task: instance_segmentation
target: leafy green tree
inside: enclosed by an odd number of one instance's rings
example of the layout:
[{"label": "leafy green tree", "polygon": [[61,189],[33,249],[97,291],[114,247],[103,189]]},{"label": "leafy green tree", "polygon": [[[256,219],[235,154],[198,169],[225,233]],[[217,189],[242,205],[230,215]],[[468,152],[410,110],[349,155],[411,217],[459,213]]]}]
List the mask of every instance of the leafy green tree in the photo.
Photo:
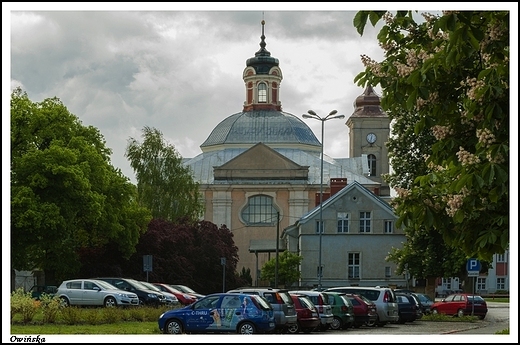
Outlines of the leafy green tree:
[{"label": "leafy green tree", "polygon": [[[401,116],[412,114],[417,117],[413,122],[414,133],[430,133],[435,141],[419,149],[417,157],[422,157],[427,170],[417,175],[410,184],[403,183],[400,177],[389,178],[397,187],[398,196],[394,201],[399,220],[397,225],[408,229],[437,231],[448,247],[459,248],[468,256],[490,261],[494,253],[504,253],[509,245],[509,11],[444,11],[440,17],[423,13],[424,21],[419,23],[415,21],[412,11],[398,11],[394,14],[384,11],[360,11],[355,16],[354,25],[362,36],[368,18],[374,26],[383,18],[385,23],[377,37],[385,53],[385,60],[379,63],[366,56],[361,56],[366,69],[355,78],[359,85],[380,85],[383,91],[381,105],[390,115]],[[416,149],[412,141],[409,149]],[[400,133],[394,132],[398,141]]]},{"label": "leafy green tree", "polygon": [[[286,250],[278,255],[278,282],[283,285],[287,287],[298,281],[301,277],[301,272],[299,269],[303,257],[291,252]],[[261,270],[261,276],[263,280],[275,281],[276,267],[276,256],[265,263]]]},{"label": "leafy green tree", "polygon": [[50,98],[38,103],[32,102],[20,87],[11,93],[11,264],[14,269],[23,270],[43,269],[49,283],[57,281],[78,271],[80,264],[77,253],[81,248],[102,246],[112,240],[129,256],[134,252],[140,235],[144,232],[151,217],[148,210],[138,206],[136,199],[136,189],[121,172],[110,164],[111,150],[106,147],[104,138],[93,126],[83,126],[77,117],[69,112],[58,98]]},{"label": "leafy green tree", "polygon": [[173,221],[181,218],[188,217],[194,220],[199,219],[203,212],[203,202],[199,192],[199,184],[195,182],[189,169],[182,164],[182,158],[175,148],[164,140],[161,132],[155,128],[143,127],[143,143],[138,142],[135,138],[130,138],[125,154],[136,174],[139,204],[148,207],[152,212],[153,217]]}]

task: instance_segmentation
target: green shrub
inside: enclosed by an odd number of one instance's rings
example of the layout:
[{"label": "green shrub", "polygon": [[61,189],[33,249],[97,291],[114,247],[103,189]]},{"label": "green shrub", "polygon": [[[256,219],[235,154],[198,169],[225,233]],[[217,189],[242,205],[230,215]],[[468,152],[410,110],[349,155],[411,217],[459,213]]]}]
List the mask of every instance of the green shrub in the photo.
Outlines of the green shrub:
[{"label": "green shrub", "polygon": [[510,334],[509,328],[505,329],[504,330],[495,332],[495,334]]},{"label": "green shrub", "polygon": [[43,316],[42,320],[44,324],[47,323],[55,323],[60,313],[61,307],[61,303],[58,297],[46,294],[42,294],[40,298],[40,306]]},{"label": "green shrub", "polygon": [[70,325],[74,325],[79,323],[82,319],[82,310],[74,306],[70,306],[66,307],[61,308],[61,314],[63,319],[66,324]]},{"label": "green shrub", "polygon": [[104,314],[102,309],[98,308],[90,309],[82,309],[81,312],[81,316],[85,323],[92,325],[98,325],[103,323]]},{"label": "green shrub", "polygon": [[104,308],[100,310],[104,311],[103,312],[103,321],[110,324],[120,322],[123,318],[123,311],[119,308]]},{"label": "green shrub", "polygon": [[12,292],[10,301],[11,303],[11,322],[15,314],[21,314],[23,323],[26,324],[32,321],[37,311],[40,306],[40,302],[33,299],[30,292],[24,292],[23,288],[19,288]]}]

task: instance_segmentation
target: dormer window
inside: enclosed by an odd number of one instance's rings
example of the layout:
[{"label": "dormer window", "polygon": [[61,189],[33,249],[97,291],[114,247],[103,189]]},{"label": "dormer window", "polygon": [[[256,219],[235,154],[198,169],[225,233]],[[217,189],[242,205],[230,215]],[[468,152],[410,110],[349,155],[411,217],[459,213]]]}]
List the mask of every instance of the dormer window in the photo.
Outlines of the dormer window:
[{"label": "dormer window", "polygon": [[261,103],[266,103],[267,101],[267,87],[265,83],[259,83],[258,86],[258,102]]}]

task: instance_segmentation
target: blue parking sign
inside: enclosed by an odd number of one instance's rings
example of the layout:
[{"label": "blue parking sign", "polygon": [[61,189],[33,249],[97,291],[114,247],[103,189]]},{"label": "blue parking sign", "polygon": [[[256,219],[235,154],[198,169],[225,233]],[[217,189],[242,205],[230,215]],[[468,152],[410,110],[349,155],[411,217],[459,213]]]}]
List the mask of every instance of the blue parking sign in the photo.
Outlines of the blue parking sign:
[{"label": "blue parking sign", "polygon": [[469,259],[468,259],[466,267],[468,273],[476,273],[480,272],[481,266],[480,261],[477,259],[471,258]]}]

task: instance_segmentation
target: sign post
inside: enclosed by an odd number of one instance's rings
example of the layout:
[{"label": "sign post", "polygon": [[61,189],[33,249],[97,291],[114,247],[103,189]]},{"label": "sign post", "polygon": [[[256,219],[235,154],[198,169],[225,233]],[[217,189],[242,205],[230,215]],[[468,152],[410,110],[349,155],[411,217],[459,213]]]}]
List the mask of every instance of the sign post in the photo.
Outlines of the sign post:
[{"label": "sign post", "polygon": [[[481,267],[480,261],[478,259],[470,258],[467,262],[466,266],[468,275],[468,277],[473,277],[473,295],[474,295],[475,295],[475,284],[476,286],[475,277],[479,277],[479,274]],[[473,296],[472,307],[472,312],[471,314],[473,317],[474,313],[474,308],[475,298]]]},{"label": "sign post", "polygon": [[152,271],[152,255],[143,255],[143,269],[146,273],[146,277],[147,276],[146,280],[148,283],[148,273]]},{"label": "sign post", "polygon": [[226,263],[226,259],[225,257],[221,257],[221,264],[223,268],[223,291],[221,292],[225,292],[225,273]]}]

